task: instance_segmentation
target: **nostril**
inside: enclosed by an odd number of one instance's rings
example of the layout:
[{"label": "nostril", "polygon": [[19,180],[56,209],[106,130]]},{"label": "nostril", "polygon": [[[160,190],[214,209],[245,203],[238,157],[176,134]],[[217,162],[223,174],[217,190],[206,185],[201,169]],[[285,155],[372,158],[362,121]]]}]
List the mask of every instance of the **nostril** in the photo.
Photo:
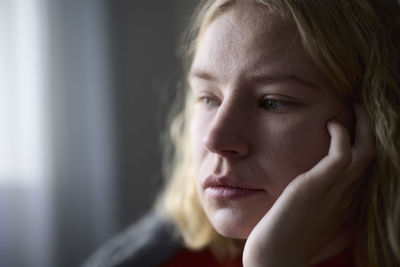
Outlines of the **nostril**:
[{"label": "nostril", "polygon": [[243,134],[243,127],[238,127],[231,119],[227,120],[228,119],[219,118],[219,120],[215,120],[209,127],[202,139],[203,147],[210,152],[223,156],[228,157],[241,157],[247,155],[249,148],[249,140],[246,134]]},{"label": "nostril", "polygon": [[224,150],[220,152],[224,153],[235,154],[239,154],[239,152],[234,150]]},{"label": "nostril", "polygon": [[249,145],[248,140],[237,133],[230,131],[214,131],[210,131],[202,140],[205,149],[213,153],[218,154],[225,157],[239,157],[244,156],[248,153],[249,149]]},{"label": "nostril", "polygon": [[218,154],[224,157],[240,157],[241,155],[241,153],[239,151],[235,150],[222,150],[218,152]]}]

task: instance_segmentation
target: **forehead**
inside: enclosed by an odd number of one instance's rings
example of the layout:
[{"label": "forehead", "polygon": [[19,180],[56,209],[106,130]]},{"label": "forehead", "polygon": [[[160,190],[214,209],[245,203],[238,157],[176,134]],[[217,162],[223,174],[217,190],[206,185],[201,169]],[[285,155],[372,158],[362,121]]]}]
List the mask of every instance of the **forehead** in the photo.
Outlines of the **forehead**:
[{"label": "forehead", "polygon": [[[273,13],[267,10],[267,8],[260,4],[250,1],[240,1],[233,5],[222,13],[216,16],[207,26],[208,35],[221,34],[226,38],[227,43],[235,42],[237,44],[243,47],[245,45],[254,45],[280,38],[295,38],[297,34],[296,28],[292,24]],[[230,32],[234,32],[234,35],[229,35]]]},{"label": "forehead", "polygon": [[305,51],[295,28],[292,24],[271,13],[261,5],[244,1],[234,5],[229,9],[215,18],[207,27],[202,36],[200,36],[192,66],[192,71],[218,74],[219,78],[226,81],[232,81],[232,77],[245,79],[249,76],[260,76],[273,73],[280,73],[297,74],[318,83],[324,82],[319,70]]}]

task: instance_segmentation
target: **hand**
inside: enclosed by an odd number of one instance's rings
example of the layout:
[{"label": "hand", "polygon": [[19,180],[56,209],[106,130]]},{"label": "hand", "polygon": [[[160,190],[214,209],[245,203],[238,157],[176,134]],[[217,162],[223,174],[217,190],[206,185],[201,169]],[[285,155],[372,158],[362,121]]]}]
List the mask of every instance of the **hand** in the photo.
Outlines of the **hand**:
[{"label": "hand", "polygon": [[355,104],[354,108],[356,116],[355,141],[352,147],[349,134],[345,127],[336,121],[332,120],[327,123],[327,128],[331,138],[329,151],[327,155],[310,170],[296,177],[285,189],[271,208],[255,227],[250,234],[246,242],[243,254],[243,263],[245,267],[256,267],[261,266],[282,267],[309,266],[309,261],[338,231],[343,225],[351,212],[349,207],[357,189],[354,185],[358,178],[360,178],[371,163],[375,155],[374,144],[365,112],[359,104]]}]

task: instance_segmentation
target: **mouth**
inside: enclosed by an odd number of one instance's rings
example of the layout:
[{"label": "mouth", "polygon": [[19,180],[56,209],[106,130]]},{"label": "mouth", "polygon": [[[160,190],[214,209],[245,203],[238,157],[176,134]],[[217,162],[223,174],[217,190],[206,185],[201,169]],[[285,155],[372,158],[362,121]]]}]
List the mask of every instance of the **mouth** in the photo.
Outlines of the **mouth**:
[{"label": "mouth", "polygon": [[204,190],[205,188],[205,193],[210,197],[217,199],[231,200],[245,198],[259,193],[264,192],[264,190],[253,186],[248,184],[245,184],[235,179],[225,176],[219,176],[211,175],[204,180],[203,185]]}]

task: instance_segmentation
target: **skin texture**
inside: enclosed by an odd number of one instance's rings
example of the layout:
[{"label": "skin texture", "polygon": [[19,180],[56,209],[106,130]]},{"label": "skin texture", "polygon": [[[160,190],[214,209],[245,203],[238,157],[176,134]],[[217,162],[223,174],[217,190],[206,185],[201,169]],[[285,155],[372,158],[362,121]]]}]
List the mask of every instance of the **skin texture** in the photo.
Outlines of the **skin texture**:
[{"label": "skin texture", "polygon": [[[331,84],[326,81],[321,72],[306,53],[294,27],[252,4],[242,3],[217,17],[207,28],[198,45],[190,73],[189,79],[195,103],[191,125],[192,147],[198,194],[205,212],[216,231],[225,237],[247,239],[244,254],[244,266],[307,266],[309,260],[331,239],[331,248],[316,261],[329,257],[350,242],[336,231],[343,225],[345,208],[336,208],[342,201],[343,193],[351,183],[341,183],[345,175],[359,177],[372,159],[372,144],[367,150],[367,156],[357,167],[357,171],[342,172],[353,163],[351,141],[355,124],[352,104],[335,94]],[[205,183],[209,176],[227,177],[246,188],[258,189],[256,193],[236,199],[216,198],[207,191]],[[362,119],[361,131],[370,132],[363,111],[358,111]],[[331,185],[340,184],[339,188],[324,198]],[[280,257],[280,251],[285,251],[284,257]],[[293,262],[283,262],[290,258]]]},{"label": "skin texture", "polygon": [[338,233],[352,213],[351,206],[352,197],[357,190],[356,181],[361,178],[374,157],[374,143],[371,135],[367,115],[360,105],[355,103],[354,107],[357,120],[355,132],[355,143],[351,144],[348,131],[340,124],[334,121],[328,122],[327,127],[331,137],[329,152],[321,161],[309,171],[300,175],[289,184],[273,206],[252,231],[246,242],[243,258],[244,266],[309,266],[310,259],[323,247],[325,248],[312,260],[316,263],[335,254],[335,242],[330,241]]}]

